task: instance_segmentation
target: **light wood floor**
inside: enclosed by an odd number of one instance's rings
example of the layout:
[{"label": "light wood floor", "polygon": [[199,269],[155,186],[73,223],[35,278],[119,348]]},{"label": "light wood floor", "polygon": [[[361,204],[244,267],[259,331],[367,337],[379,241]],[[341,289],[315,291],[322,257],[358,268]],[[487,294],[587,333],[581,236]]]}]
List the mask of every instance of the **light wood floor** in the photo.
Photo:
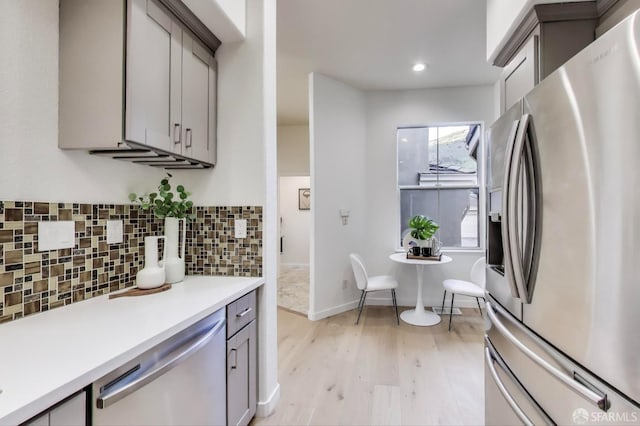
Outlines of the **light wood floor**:
[{"label": "light wood floor", "polygon": [[447,331],[448,316],[444,316],[441,324],[431,327],[415,327],[402,322],[397,326],[390,307],[367,306],[359,325],[355,326],[356,310],[313,323],[301,315],[278,309],[279,375],[281,398],[275,411],[269,418],[255,418],[252,425],[449,425],[483,424],[484,408],[482,342],[484,323],[477,310],[463,309],[463,315],[454,315],[452,332]]}]

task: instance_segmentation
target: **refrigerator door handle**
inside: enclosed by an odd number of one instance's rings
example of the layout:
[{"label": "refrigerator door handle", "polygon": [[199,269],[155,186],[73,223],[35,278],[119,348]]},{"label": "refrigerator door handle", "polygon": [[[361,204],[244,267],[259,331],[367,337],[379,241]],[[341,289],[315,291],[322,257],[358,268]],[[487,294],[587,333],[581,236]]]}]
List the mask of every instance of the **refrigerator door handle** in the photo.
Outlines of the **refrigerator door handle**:
[{"label": "refrigerator door handle", "polygon": [[[511,343],[523,353],[547,372],[556,379],[587,400],[602,410],[607,411],[609,404],[605,393],[597,393],[587,387],[572,377],[553,366],[516,338],[498,318],[491,302],[487,301],[486,306],[487,316],[494,327]],[[507,312],[501,312],[505,318],[509,318]],[[514,321],[515,326],[522,327]]]},{"label": "refrigerator door handle", "polygon": [[528,302],[526,280],[523,263],[523,251],[519,232],[518,209],[519,205],[518,200],[519,191],[520,175],[522,168],[522,159],[524,152],[526,135],[530,115],[526,114],[519,121],[518,129],[511,154],[511,165],[508,176],[509,186],[507,190],[507,198],[509,202],[505,207],[507,211],[508,244],[513,277],[520,299],[524,302]]},{"label": "refrigerator door handle", "polygon": [[[528,417],[509,392],[497,373],[494,365],[494,361],[498,361],[491,354],[489,347],[485,347],[485,362],[489,372],[491,375],[498,389],[510,407],[524,425],[529,426],[534,426],[533,421]],[[507,371],[503,368],[505,372]]]},{"label": "refrigerator door handle", "polygon": [[514,141],[516,137],[519,126],[520,120],[515,120],[512,125],[507,142],[507,150],[505,156],[505,170],[503,175],[502,198],[502,220],[501,224],[504,265],[504,274],[510,287],[512,297],[517,298],[520,296],[518,289],[515,284],[513,265],[513,257],[510,246],[510,229],[509,225],[514,217],[509,215],[509,205],[511,201],[510,196],[510,187],[513,183],[509,179],[513,165],[513,155]]}]

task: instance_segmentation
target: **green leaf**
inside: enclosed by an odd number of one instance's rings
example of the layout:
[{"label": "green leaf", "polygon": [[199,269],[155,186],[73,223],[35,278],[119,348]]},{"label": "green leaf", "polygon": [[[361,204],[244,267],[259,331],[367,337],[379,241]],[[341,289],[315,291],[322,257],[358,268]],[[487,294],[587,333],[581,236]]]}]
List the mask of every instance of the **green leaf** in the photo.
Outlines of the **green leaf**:
[{"label": "green leaf", "polygon": [[129,197],[129,200],[133,202],[134,201],[136,200],[137,196],[135,193],[130,193],[128,197]]},{"label": "green leaf", "polygon": [[178,185],[176,189],[179,192],[184,192],[185,190],[183,185]]},{"label": "green leaf", "polygon": [[180,194],[180,199],[184,200],[187,199],[188,195],[186,193],[182,192]]},{"label": "green leaf", "polygon": [[191,201],[186,201],[185,206],[186,204],[186,207],[190,209],[191,208],[193,207],[193,202]]}]

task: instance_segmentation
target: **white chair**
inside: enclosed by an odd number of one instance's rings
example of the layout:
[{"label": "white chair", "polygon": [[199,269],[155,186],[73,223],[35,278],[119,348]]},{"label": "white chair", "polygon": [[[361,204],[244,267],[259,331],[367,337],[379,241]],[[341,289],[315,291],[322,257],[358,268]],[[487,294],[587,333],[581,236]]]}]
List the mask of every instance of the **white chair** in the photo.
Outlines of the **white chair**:
[{"label": "white chair", "polygon": [[357,287],[361,290],[361,294],[358,309],[358,316],[356,322],[356,326],[358,323],[364,306],[367,293],[376,291],[391,290],[393,305],[395,309],[397,323],[399,326],[399,317],[395,290],[398,286],[398,282],[391,276],[368,276],[361,257],[357,254],[350,254],[350,259],[356,281]]},{"label": "white chair", "polygon": [[479,298],[482,298],[485,302],[485,259],[483,256],[473,264],[470,274],[471,281],[452,279],[443,280],[444,294],[441,310],[444,314],[444,307],[447,291],[451,292],[451,302],[449,316],[449,332],[451,329],[451,323],[453,308],[454,298],[456,294],[475,297],[482,316],[482,311],[479,302]]}]

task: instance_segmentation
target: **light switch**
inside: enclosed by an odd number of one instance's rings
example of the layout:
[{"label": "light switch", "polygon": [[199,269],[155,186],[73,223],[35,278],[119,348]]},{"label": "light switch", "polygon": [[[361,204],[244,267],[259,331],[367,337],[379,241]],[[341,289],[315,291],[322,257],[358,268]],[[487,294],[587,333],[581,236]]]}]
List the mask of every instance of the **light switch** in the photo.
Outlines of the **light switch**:
[{"label": "light switch", "polygon": [[51,221],[49,222],[38,222],[38,251],[45,251],[66,248],[71,248],[75,247],[75,221]]},{"label": "light switch", "polygon": [[246,238],[247,236],[247,223],[246,219],[236,219],[234,222],[235,236],[236,240],[238,238]]},{"label": "light switch", "polygon": [[123,220],[108,220],[106,225],[107,239],[107,244],[117,244],[123,242]]}]

